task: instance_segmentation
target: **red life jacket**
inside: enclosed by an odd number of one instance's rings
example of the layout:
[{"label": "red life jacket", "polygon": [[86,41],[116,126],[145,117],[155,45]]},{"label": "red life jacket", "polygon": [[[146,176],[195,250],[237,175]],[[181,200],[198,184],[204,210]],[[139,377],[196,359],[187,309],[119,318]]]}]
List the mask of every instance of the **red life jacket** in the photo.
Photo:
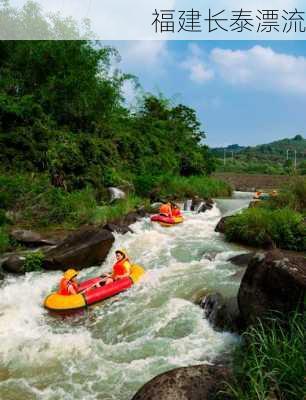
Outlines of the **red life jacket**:
[{"label": "red life jacket", "polygon": [[126,274],[126,273],[130,273],[130,267],[131,267],[128,259],[126,258],[116,262],[113,267],[113,276],[115,277],[119,277]]},{"label": "red life jacket", "polygon": [[58,294],[63,295],[71,295],[71,293],[69,291],[69,287],[71,284],[76,292],[77,292],[78,288],[77,284],[71,281],[69,281],[64,278],[62,278],[60,282],[58,293]]}]

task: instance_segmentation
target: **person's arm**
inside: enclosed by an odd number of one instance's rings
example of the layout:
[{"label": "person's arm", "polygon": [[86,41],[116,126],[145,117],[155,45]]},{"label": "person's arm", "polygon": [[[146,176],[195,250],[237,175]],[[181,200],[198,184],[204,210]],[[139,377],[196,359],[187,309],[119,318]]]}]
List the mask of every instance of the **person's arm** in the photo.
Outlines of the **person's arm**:
[{"label": "person's arm", "polygon": [[69,294],[70,294],[74,295],[78,293],[77,292],[75,289],[73,284],[71,283],[69,283],[68,286],[68,290]]},{"label": "person's arm", "polygon": [[125,273],[125,274],[118,276],[113,277],[114,280],[117,280],[122,279],[128,277],[129,277],[130,273],[128,272]]}]

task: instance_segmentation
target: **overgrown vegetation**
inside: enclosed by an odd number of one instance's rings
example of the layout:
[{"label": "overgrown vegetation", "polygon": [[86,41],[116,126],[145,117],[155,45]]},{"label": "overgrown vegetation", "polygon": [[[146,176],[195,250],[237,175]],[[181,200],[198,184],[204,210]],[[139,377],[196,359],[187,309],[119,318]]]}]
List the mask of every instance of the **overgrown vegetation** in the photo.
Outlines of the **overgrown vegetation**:
[{"label": "overgrown vegetation", "polygon": [[47,172],[53,184],[69,190],[79,190],[90,184],[100,188],[110,185],[122,184],[126,181],[133,181],[136,177],[150,175],[154,177],[167,174],[188,176],[212,172],[213,166],[207,147],[201,143],[205,137],[194,110],[181,104],[173,104],[168,100],[148,94],[143,96],[136,111],[129,110],[125,105],[123,95],[123,83],[133,77],[122,73],[110,74],[110,64],[117,51],[108,47],[103,47],[84,41],[38,41],[8,42],[2,41],[0,45],[1,56],[0,65],[1,80],[0,85],[0,143],[2,150],[0,157],[0,164],[9,169],[24,171]]},{"label": "overgrown vegetation", "polygon": [[99,206],[95,209],[91,217],[90,222],[97,223],[105,223],[109,221],[114,221],[134,210],[141,205],[148,206],[146,200],[134,195],[130,195],[125,199],[121,199],[116,201],[116,203],[111,205],[107,204]]},{"label": "overgrown vegetation", "polygon": [[255,327],[249,328],[243,336],[243,342],[242,346],[238,348],[234,356],[234,383],[229,386],[228,393],[231,399],[242,400],[264,400],[271,399],[294,400],[300,400],[304,398],[306,391],[305,371],[306,367],[305,355],[306,341],[305,327],[306,323],[306,314],[301,314],[295,313],[289,318],[289,322],[287,318],[285,324],[280,319],[273,319],[268,321],[260,322]]},{"label": "overgrown vegetation", "polygon": [[[27,227],[47,227],[58,225],[72,226],[115,218],[139,203],[139,196],[155,200],[165,196],[192,196],[197,194],[205,197],[230,195],[230,186],[206,177],[214,170],[214,160],[203,140],[205,136],[194,110],[182,104],[175,104],[163,97],[146,94],[140,95],[137,108],[132,110],[127,107],[123,94],[124,85],[127,80],[137,82],[136,78],[118,71],[113,72],[111,64],[118,55],[115,49],[84,40],[80,41],[0,41],[0,147],[0,217],[2,250],[7,246],[7,228],[9,223]],[[126,201],[117,203],[112,209],[108,206],[106,190],[108,186],[129,186],[131,194]]]},{"label": "overgrown vegetation", "polygon": [[289,185],[283,188],[276,197],[272,197],[267,203],[263,203],[269,208],[275,210],[281,208],[287,207],[291,209],[304,215],[306,215],[306,178],[302,178],[298,179],[293,179]]},{"label": "overgrown vegetation", "polygon": [[25,258],[24,268],[25,272],[40,271],[42,268],[42,264],[44,257],[43,253],[40,251],[35,251],[37,252],[32,252],[27,254]]},{"label": "overgrown vegetation", "polygon": [[159,177],[145,176],[141,176],[136,179],[136,187],[139,193],[144,196],[150,197],[157,200],[163,198],[176,199],[174,198],[181,199],[187,197],[200,196],[204,198],[215,197],[226,197],[231,195],[232,189],[230,185],[222,181],[208,177],[202,176],[193,176],[187,177],[167,175],[164,175]]},{"label": "overgrown vegetation", "polygon": [[225,234],[227,239],[231,241],[238,241],[250,245],[254,245],[260,247],[273,245],[285,249],[302,251],[306,251],[306,224],[305,220],[306,210],[306,178],[293,181],[291,185],[282,189],[277,196],[266,201],[262,201],[257,207],[247,209],[242,212],[227,219],[225,223]]},{"label": "overgrown vegetation", "polygon": [[8,233],[7,228],[6,226],[0,226],[0,253],[4,252],[9,246],[9,237]]},{"label": "overgrown vegetation", "polygon": [[302,250],[306,249],[305,236],[305,226],[302,215],[288,208],[284,208],[277,210],[272,210],[262,207],[246,209],[245,211],[230,218],[226,222],[225,234],[227,239],[231,241],[240,241],[246,244],[260,247],[274,244],[277,247],[293,250]]}]

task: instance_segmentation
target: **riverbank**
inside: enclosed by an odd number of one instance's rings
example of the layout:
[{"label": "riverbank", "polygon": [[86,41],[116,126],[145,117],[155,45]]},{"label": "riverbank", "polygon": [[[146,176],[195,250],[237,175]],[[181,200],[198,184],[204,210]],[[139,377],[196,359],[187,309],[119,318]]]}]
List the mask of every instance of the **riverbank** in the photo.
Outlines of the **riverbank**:
[{"label": "riverbank", "polygon": [[114,222],[131,212],[141,207],[149,210],[150,201],[168,198],[172,200],[195,196],[207,198],[222,196],[231,196],[232,190],[229,185],[221,181],[204,176],[190,177],[169,176],[158,179],[149,187],[145,181],[136,189],[132,182],[121,187],[121,199],[114,199],[107,188],[97,188],[90,185],[82,190],[68,191],[60,187],[54,187],[47,174],[5,173],[0,175],[0,253],[14,249],[17,245],[10,237],[10,232],[17,229],[34,230],[52,239],[62,238],[69,233],[83,225],[99,226]]},{"label": "riverbank", "polygon": [[261,248],[281,248],[287,250],[293,250],[302,252],[306,250],[306,178],[295,178],[287,186],[278,191],[277,195],[264,200],[258,200],[251,202],[249,208],[244,210],[236,215],[224,217],[217,225],[216,230],[225,234],[227,240]]}]

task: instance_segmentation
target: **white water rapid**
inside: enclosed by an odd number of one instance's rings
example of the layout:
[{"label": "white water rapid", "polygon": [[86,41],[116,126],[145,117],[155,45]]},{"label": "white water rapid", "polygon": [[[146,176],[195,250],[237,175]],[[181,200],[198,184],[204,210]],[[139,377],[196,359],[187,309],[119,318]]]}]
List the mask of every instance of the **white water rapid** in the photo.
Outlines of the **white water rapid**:
[{"label": "white water rapid", "polygon": [[161,372],[177,367],[210,362],[221,352],[230,351],[238,339],[235,335],[215,331],[203,317],[203,311],[192,302],[198,292],[218,291],[227,296],[236,294],[239,282],[234,276],[237,271],[236,267],[226,260],[231,256],[243,252],[242,248],[225,242],[220,234],[214,232],[214,228],[221,216],[221,208],[223,214],[245,206],[250,199],[239,195],[234,204],[232,200],[219,200],[213,209],[202,214],[186,213],[185,223],[169,228],[162,227],[145,219],[133,225],[134,234],[117,235],[113,248],[104,265],[84,270],[79,274],[81,280],[110,269],[115,260],[113,251],[120,246],[126,249],[132,261],[144,266],[148,273],[144,281],[114,298],[89,308],[83,312],[67,318],[51,315],[42,307],[43,298],[58,285],[61,272],[28,273],[22,277],[7,276],[0,288],[0,400],[129,400],[143,384]]}]

